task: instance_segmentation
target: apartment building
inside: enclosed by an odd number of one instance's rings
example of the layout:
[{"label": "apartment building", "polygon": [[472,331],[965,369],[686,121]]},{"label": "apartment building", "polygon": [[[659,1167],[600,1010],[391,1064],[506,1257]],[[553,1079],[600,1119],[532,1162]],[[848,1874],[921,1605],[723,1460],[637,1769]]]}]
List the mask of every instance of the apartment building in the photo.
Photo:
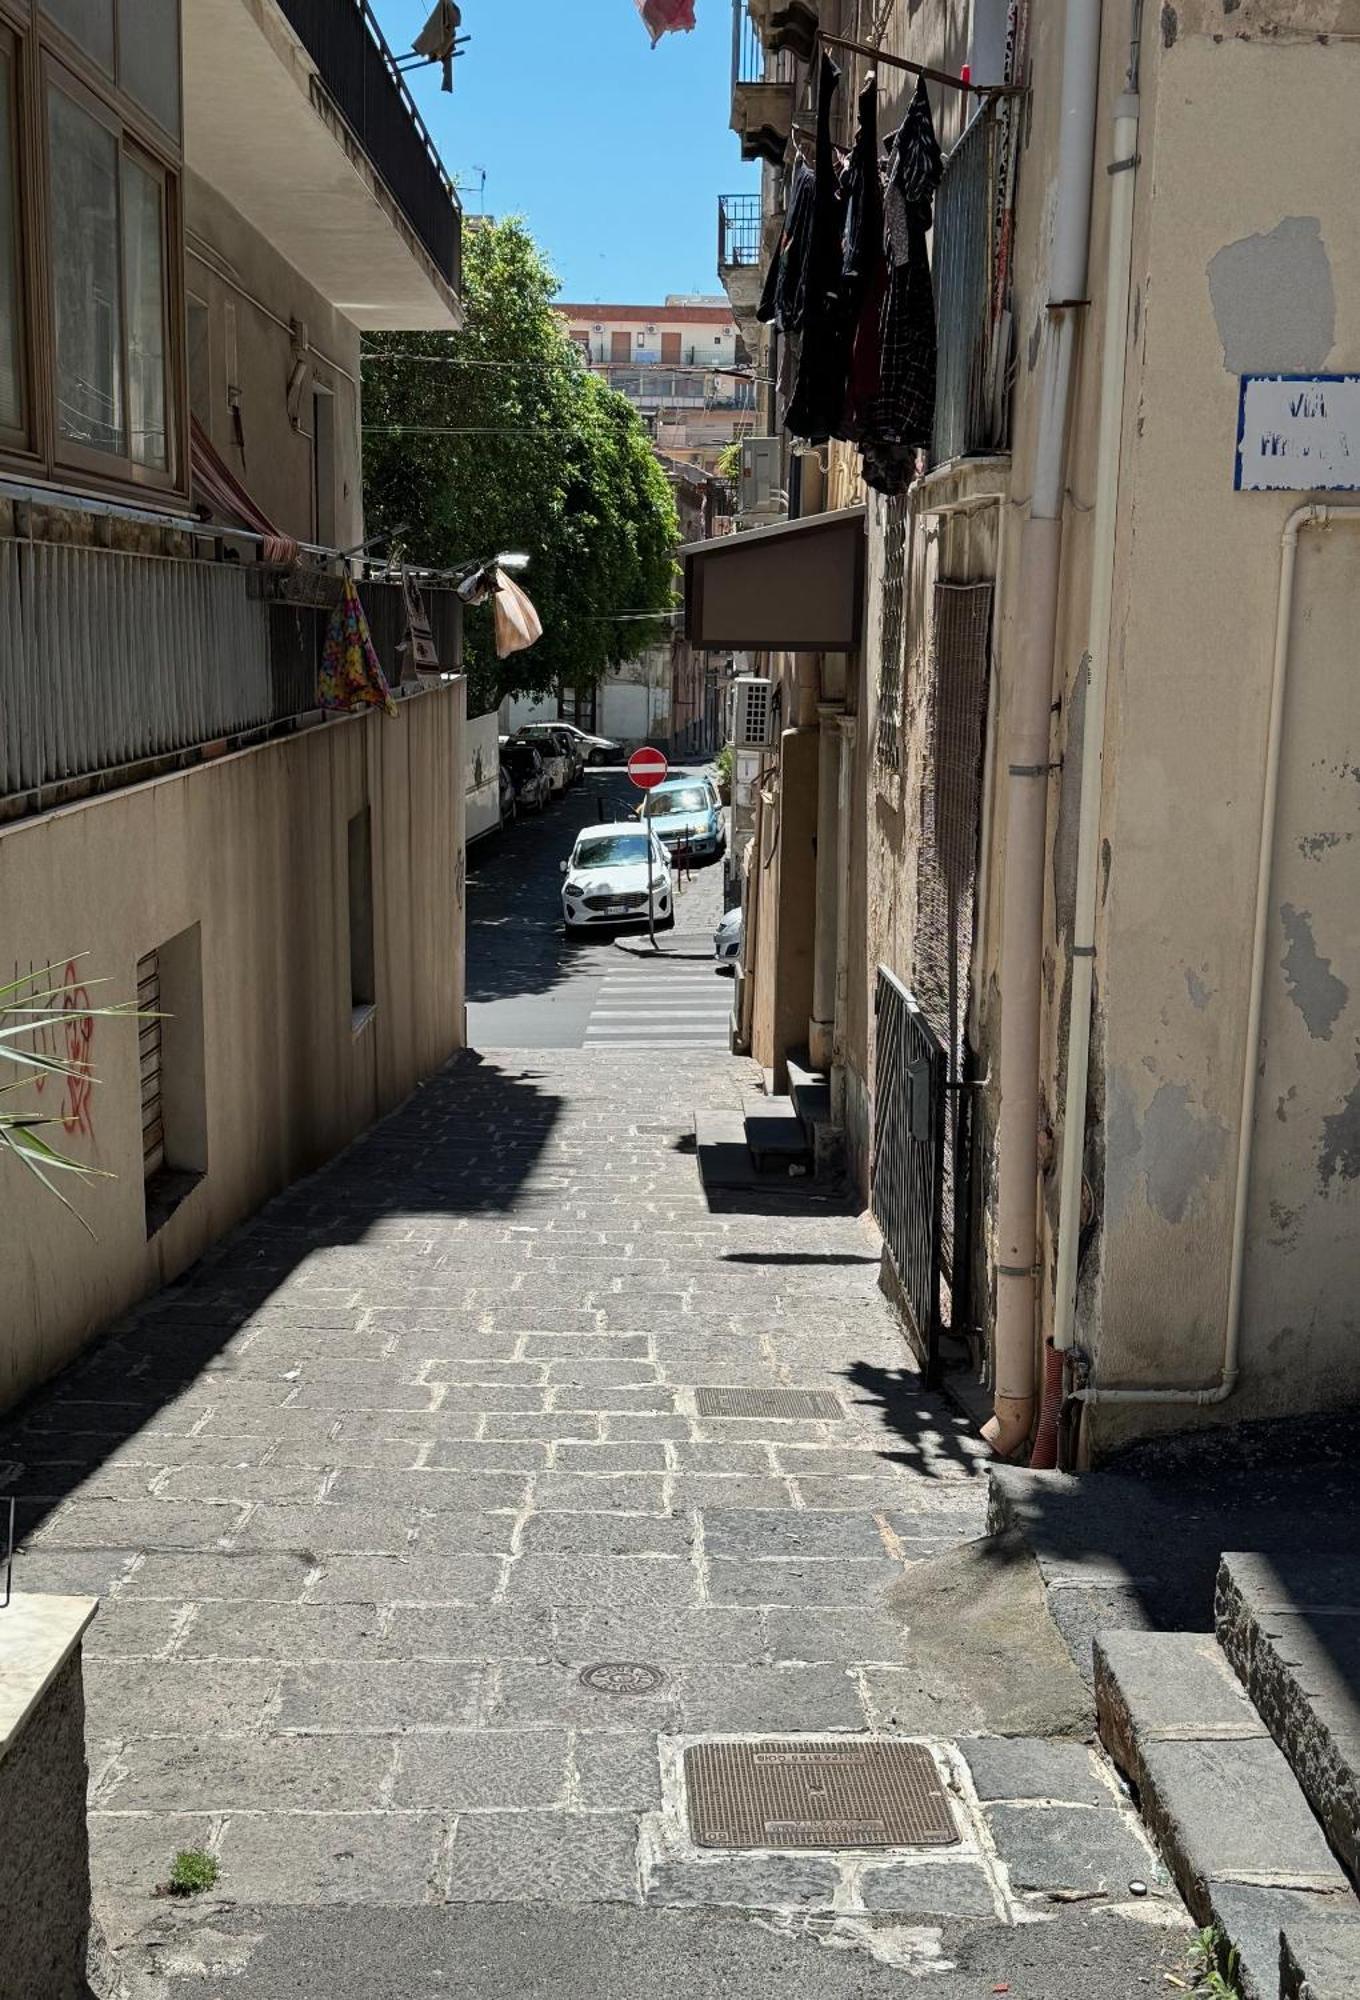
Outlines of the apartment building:
[{"label": "apartment building", "polygon": [[1358,882],[1360,700],[1348,645],[1360,605],[1353,441],[1360,384],[1360,282],[1345,194],[1360,50],[1342,37],[1344,5],[1300,14],[1281,0],[1145,9],[1129,0],[980,0],[951,11],[735,0],[732,125],[764,173],[758,217],[721,203],[723,277],[764,376],[798,369],[801,331],[754,319],[801,153],[810,172],[829,56],[827,139],[848,154],[871,71],[881,138],[902,128],[923,81],[940,158],[929,199],[934,415],[895,491],[867,482],[857,441],[786,431],[787,398],[777,397],[762,428],[781,439],[788,520],[687,551],[687,636],[699,647],[742,649],[771,688],[746,897],[745,1036],[781,1085],[791,1059],[827,1073],[845,1156],[884,1233],[886,1267],[927,1368],[958,1364],[986,1384],[999,1452],[1081,1463],[1149,1431],[1320,1409],[1360,1394],[1352,1247],[1360,1214],[1360,938]]},{"label": "apartment building", "polygon": [[[36,1095],[59,1149],[107,1175],[73,1192],[87,1230],[17,1168],[6,1172],[0,1239],[0,1402],[8,1402],[70,1358],[93,1331],[178,1272],[271,1193],[322,1161],[406,1094],[462,1042],[462,686],[456,594],[433,589],[426,600],[443,674],[411,672],[404,589],[358,572],[358,586],[396,711],[323,712],[317,672],[345,563],[365,540],[360,477],[360,345],[366,329],[458,326],[460,213],[456,195],[365,0],[0,0],[0,959],[7,978],[56,966],[71,1052],[90,1075],[49,1079]],[[141,997],[146,1020],[98,1020],[86,1008]]]},{"label": "apartment building", "polygon": [[634,404],[663,458],[698,464],[713,472],[724,447],[753,427],[754,391],[732,310],[725,297],[671,294],[659,305],[557,303],[556,309],[570,335],[597,374]]}]

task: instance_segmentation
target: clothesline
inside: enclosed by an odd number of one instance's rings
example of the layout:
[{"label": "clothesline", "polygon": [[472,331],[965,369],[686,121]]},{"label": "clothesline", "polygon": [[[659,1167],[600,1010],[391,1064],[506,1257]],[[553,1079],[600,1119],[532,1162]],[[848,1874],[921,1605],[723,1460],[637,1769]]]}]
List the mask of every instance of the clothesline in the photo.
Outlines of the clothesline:
[{"label": "clothesline", "polygon": [[821,31],[818,38],[822,44],[842,48],[865,57],[877,65],[884,65],[899,69],[944,86],[964,91],[972,91],[983,97],[1020,96],[1025,94],[1025,85],[979,84],[967,78],[913,62],[863,43]]}]

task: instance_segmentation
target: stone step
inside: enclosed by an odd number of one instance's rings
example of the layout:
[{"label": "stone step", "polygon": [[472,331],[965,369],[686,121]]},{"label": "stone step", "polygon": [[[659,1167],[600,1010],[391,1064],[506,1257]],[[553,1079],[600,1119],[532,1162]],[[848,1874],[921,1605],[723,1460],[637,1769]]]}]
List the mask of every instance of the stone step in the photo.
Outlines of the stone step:
[{"label": "stone step", "polygon": [[1224,1553],[1219,1571],[1214,1612],[1218,1639],[1267,1729],[1286,1756],[1331,1845],[1353,1883],[1360,1883],[1360,1556],[1302,1552],[1273,1555]]},{"label": "stone step", "polygon": [[697,1114],[695,1121],[696,1151],[701,1179],[705,1188],[712,1190],[738,1190],[752,1188],[760,1183],[760,1177],[747,1145],[745,1121],[738,1112],[706,1111]]},{"label": "stone step", "polygon": [[1293,1922],[1281,1939],[1280,2000],[1354,2000],[1358,1983],[1354,1941],[1347,1926],[1317,1917]]},{"label": "stone step", "polygon": [[1242,2000],[1275,2000],[1280,1991],[1281,1935],[1321,1916],[1330,1920],[1330,1949],[1348,1951],[1360,1968],[1360,1907],[1286,1760],[1270,1736],[1212,1634],[1133,1632],[1101,1632],[1094,1648],[1097,1717],[1101,1738],[1139,1795],[1141,1809],[1191,1913],[1201,1925],[1215,1925],[1238,1954]]},{"label": "stone step", "polygon": [[844,1168],[843,1138],[833,1119],[830,1081],[824,1073],[815,1071],[794,1059],[787,1062],[790,1099],[807,1135],[818,1179],[835,1178]]},{"label": "stone step", "polygon": [[745,1099],[744,1131],[746,1144],[757,1169],[788,1173],[789,1169],[811,1170],[812,1152],[807,1135],[790,1098],[777,1096],[772,1098],[752,1097]]}]

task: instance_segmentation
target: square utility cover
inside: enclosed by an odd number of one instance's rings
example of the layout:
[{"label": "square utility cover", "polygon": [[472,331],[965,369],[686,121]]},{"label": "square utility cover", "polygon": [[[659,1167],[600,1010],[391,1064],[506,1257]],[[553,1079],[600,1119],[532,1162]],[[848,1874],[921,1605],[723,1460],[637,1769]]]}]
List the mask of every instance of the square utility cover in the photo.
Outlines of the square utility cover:
[{"label": "square utility cover", "polygon": [[701,1744],[685,1751],[685,1774],[691,1834],[697,1846],[745,1849],[816,1849],[945,1846],[960,1841],[949,1800],[930,1750],[921,1744],[894,1740],[790,1739]]},{"label": "square utility cover", "polygon": [[832,1391],[789,1389],[760,1390],[745,1388],[700,1387],[696,1391],[696,1411],[699,1418],[726,1418],[785,1421],[800,1420],[842,1420],[846,1414],[839,1399]]}]

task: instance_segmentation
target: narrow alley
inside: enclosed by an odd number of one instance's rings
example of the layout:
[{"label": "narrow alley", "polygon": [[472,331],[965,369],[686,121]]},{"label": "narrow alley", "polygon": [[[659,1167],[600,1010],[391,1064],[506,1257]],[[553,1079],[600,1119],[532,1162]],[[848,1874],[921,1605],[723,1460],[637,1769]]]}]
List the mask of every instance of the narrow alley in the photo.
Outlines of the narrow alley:
[{"label": "narrow alley", "polygon": [[[753,1071],[725,1055],[586,1051],[468,1052],[327,1169],[292,1190],[104,1340],[0,1437],[23,1512],[18,1589],[100,1594],[85,1665],[96,1909],[135,1993],[275,1996],[568,1993],[623,2000],[686,1983],[694,1993],[877,1993],[926,1968],[939,1994],[1140,1992],[1184,1951],[1182,1919],[1115,1781],[1081,1743],[1086,1707],[1057,1675],[1055,1737],[1008,1713],[1001,1742],[965,1687],[912,1653],[901,1591],[916,1565],[982,1534],[987,1496],[977,1440],[911,1376],[865,1222],[832,1199],[760,1197],[715,1214],[700,1189],[690,1146],[695,1111],[734,1106]],[[950,1801],[952,1842],[885,1856],[703,1850],[682,1807],[681,1763],[693,1738],[864,1739],[865,1732],[925,1741]],[[188,1907],[152,1900],[175,1852],[196,1847],[220,1862],[217,1890]],[[759,1917],[716,1940],[712,1917]]]}]

